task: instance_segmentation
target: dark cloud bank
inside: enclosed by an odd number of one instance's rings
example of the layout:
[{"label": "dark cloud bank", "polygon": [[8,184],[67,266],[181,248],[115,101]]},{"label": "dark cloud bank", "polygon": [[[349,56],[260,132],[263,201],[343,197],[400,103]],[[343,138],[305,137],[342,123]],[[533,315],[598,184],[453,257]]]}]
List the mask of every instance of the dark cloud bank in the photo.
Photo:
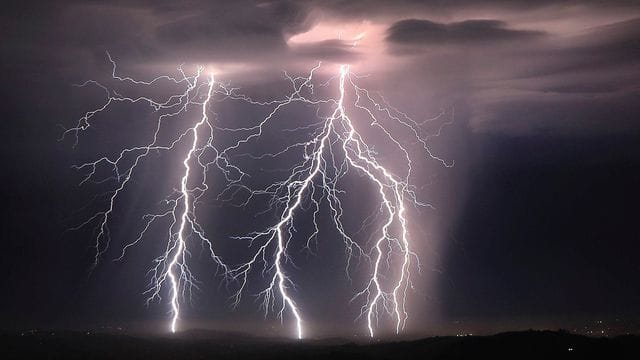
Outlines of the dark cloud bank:
[{"label": "dark cloud bank", "polygon": [[[160,64],[173,67],[178,64],[202,62],[248,63],[274,73],[297,64],[325,60],[337,62],[359,60],[367,62],[351,45],[336,39],[293,46],[286,43],[290,36],[312,29],[314,25],[327,20],[346,22],[368,19],[387,27],[385,42],[386,53],[395,58],[414,57],[397,71],[422,73],[424,67],[431,67],[433,72],[459,74],[447,87],[457,86],[456,96],[462,95],[473,108],[472,127],[477,130],[497,131],[522,133],[548,127],[580,131],[626,131],[637,128],[626,107],[620,108],[620,103],[638,95],[638,20],[632,15],[640,16],[634,2],[517,2],[439,2],[403,1],[390,3],[383,1],[212,1],[158,2],[136,1],[56,1],[14,5],[3,13],[3,61],[7,69],[31,72],[42,66],[53,67],[77,76],[95,73],[95,67],[104,62],[104,51],[109,50],[123,65]],[[576,103],[595,108],[593,112],[587,110],[565,122],[567,108],[576,109]],[[548,19],[578,27],[581,31],[544,28]],[[518,115],[512,107],[523,108],[522,103],[530,104],[529,108],[546,108],[538,115],[534,110]],[[607,106],[611,112],[607,122],[596,119]],[[391,66],[384,70],[392,75],[396,70]]]},{"label": "dark cloud bank", "polygon": [[511,40],[527,41],[533,37],[540,36],[543,32],[533,31],[514,30],[506,28],[506,23],[498,20],[468,20],[460,22],[445,24],[438,23],[427,20],[409,19],[399,21],[390,26],[388,32],[387,41],[393,44],[410,44],[426,46],[439,45],[479,45]]}]

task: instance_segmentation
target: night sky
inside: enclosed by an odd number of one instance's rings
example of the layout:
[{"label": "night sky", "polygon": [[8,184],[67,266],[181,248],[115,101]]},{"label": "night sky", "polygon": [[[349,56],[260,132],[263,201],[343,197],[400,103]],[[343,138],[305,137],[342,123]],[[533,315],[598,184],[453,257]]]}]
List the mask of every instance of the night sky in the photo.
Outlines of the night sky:
[{"label": "night sky", "polygon": [[[3,167],[1,173],[0,329],[118,326],[154,330],[165,327],[169,311],[165,302],[145,306],[146,273],[163,242],[160,228],[121,262],[112,261],[140,229],[140,217],[179,182],[180,164],[175,159],[158,157],[146,167],[120,202],[112,224],[112,248],[91,275],[92,230],[68,231],[99,209],[90,199],[105,188],[78,185],[83,176],[71,166],[117,150],[144,132],[147,113],[138,108],[120,109],[82,137],[74,150],[72,141],[58,141],[64,129],[101,101],[99,90],[72,86],[89,79],[104,80],[112,74],[106,50],[118,61],[119,72],[145,79],[174,71],[181,63],[188,70],[199,64],[213,70],[218,78],[255,95],[286,95],[287,85],[281,73],[304,74],[321,60],[325,79],[338,64],[351,64],[352,71],[365,76],[366,86],[412,117],[422,119],[444,112],[452,121],[430,145],[434,152],[456,165],[447,169],[418,151],[411,152],[418,170],[412,181],[420,198],[435,207],[411,212],[412,238],[424,268],[409,299],[407,333],[420,335],[533,328],[577,328],[600,320],[630,328],[640,323],[640,231],[638,227],[640,185],[640,8],[637,1],[243,1],[23,1],[3,5],[0,15],[2,94],[1,150]],[[359,309],[348,304],[355,288],[344,276],[344,250],[334,244],[335,230],[319,235],[317,254],[296,253],[297,298],[304,309],[311,336],[364,334],[362,321],[354,321]],[[282,325],[272,315],[265,319],[249,293],[236,311],[229,308],[228,293],[205,258],[194,266],[203,285],[191,305],[185,306],[185,326],[245,331],[269,335],[290,335],[290,317]],[[220,242],[261,225],[252,215],[264,208],[236,209],[210,199],[202,209],[207,230]],[[368,195],[355,175],[346,182],[348,208],[356,212]],[[278,131],[249,147],[249,151],[267,151],[286,139]],[[219,118],[252,120],[252,110],[221,106]],[[307,120],[305,109],[293,109],[281,120],[290,126]],[[231,260],[242,256],[238,247],[220,245]],[[246,162],[255,171],[280,165]],[[354,217],[346,227],[357,230],[361,217]],[[381,161],[395,161],[381,145]],[[353,46],[358,33],[365,36]]]}]

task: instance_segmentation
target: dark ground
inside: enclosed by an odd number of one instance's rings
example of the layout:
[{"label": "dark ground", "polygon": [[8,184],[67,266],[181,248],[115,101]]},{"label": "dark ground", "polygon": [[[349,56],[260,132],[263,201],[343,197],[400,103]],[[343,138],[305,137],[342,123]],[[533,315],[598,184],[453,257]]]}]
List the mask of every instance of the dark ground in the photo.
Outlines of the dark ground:
[{"label": "dark ground", "polygon": [[593,338],[561,332],[541,331],[511,332],[490,336],[434,337],[421,340],[398,342],[358,344],[345,340],[333,339],[310,341],[271,340],[247,337],[237,334],[227,334],[200,332],[188,332],[175,336],[138,337],[119,334],[70,332],[37,331],[20,333],[5,333],[0,335],[2,359],[213,359],[493,359],[497,358],[512,359],[541,359],[570,358],[579,359],[640,359],[640,336],[621,336],[613,338]]}]

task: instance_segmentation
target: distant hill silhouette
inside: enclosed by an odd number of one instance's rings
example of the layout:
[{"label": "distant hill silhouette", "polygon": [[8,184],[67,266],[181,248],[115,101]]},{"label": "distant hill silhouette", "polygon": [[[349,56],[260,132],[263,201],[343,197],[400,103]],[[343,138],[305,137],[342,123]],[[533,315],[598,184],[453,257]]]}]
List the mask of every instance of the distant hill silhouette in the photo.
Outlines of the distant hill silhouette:
[{"label": "distant hill silhouette", "polygon": [[561,332],[539,331],[510,332],[489,336],[435,337],[412,341],[359,344],[340,339],[297,341],[286,339],[272,339],[248,336],[243,334],[201,330],[193,330],[170,336],[134,336],[111,333],[87,333],[66,331],[62,332],[43,331],[20,333],[5,333],[0,336],[1,359],[8,359],[213,359],[338,359],[514,359],[640,359],[640,336],[621,336],[613,338],[593,338]]}]

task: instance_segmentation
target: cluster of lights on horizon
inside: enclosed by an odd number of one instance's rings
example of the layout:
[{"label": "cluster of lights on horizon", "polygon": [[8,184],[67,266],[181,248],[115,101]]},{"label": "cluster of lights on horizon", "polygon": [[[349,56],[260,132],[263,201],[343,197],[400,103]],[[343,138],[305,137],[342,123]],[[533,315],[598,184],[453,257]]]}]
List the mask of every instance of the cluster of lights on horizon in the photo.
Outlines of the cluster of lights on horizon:
[{"label": "cluster of lights on horizon", "polygon": [[[73,229],[78,229],[94,224],[96,230],[94,268],[107,250],[111,241],[109,227],[118,198],[138,170],[138,165],[152,153],[176,150],[182,144],[189,144],[182,162],[183,170],[178,189],[164,199],[161,211],[145,214],[142,229],[135,239],[125,245],[116,260],[122,260],[129,248],[140,243],[152,225],[160,220],[169,219],[167,244],[164,252],[155,259],[150,274],[147,303],[162,300],[163,291],[169,291],[171,310],[170,331],[177,331],[182,304],[199,284],[189,269],[190,244],[202,243],[226,283],[238,285],[231,299],[234,306],[238,306],[249,280],[249,274],[257,268],[270,279],[267,287],[258,293],[266,317],[271,309],[282,319],[289,313],[295,321],[296,337],[304,337],[303,310],[290,290],[295,287],[286,264],[292,260],[287,248],[294,239],[294,220],[308,202],[313,209],[313,231],[304,240],[308,249],[320,230],[317,220],[323,200],[329,207],[334,227],[340,235],[347,255],[346,270],[348,278],[353,256],[370,265],[370,276],[350,302],[361,301],[359,317],[365,319],[368,334],[373,338],[379,316],[386,312],[394,322],[396,334],[404,329],[409,316],[406,307],[408,292],[412,286],[412,269],[420,271],[418,257],[411,246],[406,205],[430,206],[419,201],[409,181],[412,173],[412,158],[403,143],[384,123],[390,121],[404,129],[429,157],[447,167],[454,166],[430,151],[427,142],[429,136],[437,136],[450,121],[442,122],[433,134],[424,136],[421,126],[442,116],[418,122],[374,96],[358,84],[348,65],[341,65],[337,74],[320,85],[314,83],[314,72],[320,68],[320,64],[312,69],[307,76],[292,77],[285,73],[292,86],[292,92],[281,99],[258,101],[223,83],[214,81],[214,75],[204,76],[201,66],[192,77],[178,67],[179,77],[163,75],[146,82],[118,75],[115,61],[109,56],[113,68],[112,79],[120,84],[140,87],[155,86],[163,82],[184,87],[184,91],[161,100],[143,96],[128,97],[92,79],[79,86],[95,85],[106,93],[106,102],[83,115],[75,126],[65,130],[63,137],[74,135],[76,147],[80,134],[92,126],[91,120],[117,103],[147,104],[157,114],[154,135],[143,145],[124,148],[115,156],[105,156],[74,167],[85,173],[81,183],[114,181],[117,185],[106,194],[106,207]],[[242,192],[249,195],[240,205],[248,207],[251,201],[266,196],[277,221],[266,229],[231,238],[249,243],[247,260],[238,264],[227,264],[215,250],[214,242],[207,237],[195,214],[198,201],[209,189],[208,176],[211,168],[222,172],[226,186],[216,198],[229,201]],[[365,221],[370,225],[379,219],[373,244],[367,248],[349,235],[343,225],[344,212],[337,183],[351,167],[372,185],[380,205],[376,213]],[[290,129],[312,131],[312,138],[289,144],[277,152],[255,155],[239,152],[251,141],[265,136],[264,131],[284,109],[295,102],[316,107],[319,121]],[[291,168],[285,179],[273,182],[265,188],[254,189],[244,183],[249,171],[233,164],[232,159],[238,156],[250,156],[257,160],[302,151],[302,159]],[[371,127],[380,130],[382,135],[403,154],[406,172],[399,177],[376,158],[377,154],[358,131],[351,119],[348,107],[366,116]],[[266,109],[267,114],[253,126],[231,128],[219,126],[211,114],[212,100],[222,101],[226,99]],[[191,126],[178,132],[169,140],[161,140],[160,131],[169,119],[187,116],[187,110],[194,107],[200,109]],[[338,98],[316,98],[315,87],[328,87],[335,80],[338,84]],[[218,132],[238,136],[232,144],[223,148],[215,147],[215,136]],[[320,108],[330,109],[327,116],[321,116]],[[110,175],[102,176],[105,167]]]}]

